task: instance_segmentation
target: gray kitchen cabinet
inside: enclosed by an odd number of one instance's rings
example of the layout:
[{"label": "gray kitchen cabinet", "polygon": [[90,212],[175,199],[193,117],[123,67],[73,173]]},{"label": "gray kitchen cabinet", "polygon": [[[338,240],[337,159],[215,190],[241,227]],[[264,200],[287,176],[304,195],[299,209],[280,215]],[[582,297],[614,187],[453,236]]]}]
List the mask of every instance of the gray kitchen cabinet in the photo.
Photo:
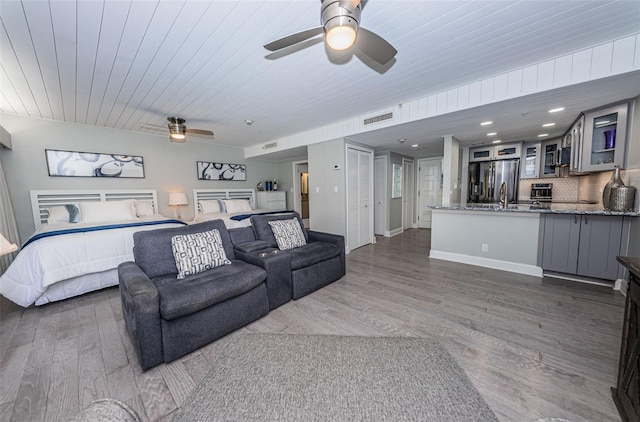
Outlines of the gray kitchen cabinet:
[{"label": "gray kitchen cabinet", "polygon": [[536,178],[540,177],[542,154],[542,146],[541,142],[537,142],[533,143],[523,143],[521,163],[521,172],[520,177],[521,179],[530,178]]},{"label": "gray kitchen cabinet", "polygon": [[546,214],[545,218],[542,263],[543,270],[560,272],[570,274],[576,274],[578,261],[578,251],[580,236],[580,215],[559,214],[557,215]]},{"label": "gray kitchen cabinet", "polygon": [[620,254],[624,226],[624,217],[620,216],[552,214],[547,214],[545,218],[542,263],[543,270],[616,281],[618,277],[618,264],[615,257]]},{"label": "gray kitchen cabinet", "polygon": [[615,165],[625,169],[625,162],[624,158],[627,139],[627,123],[628,103],[617,105],[585,113],[582,152],[582,172],[593,172],[613,170]]}]

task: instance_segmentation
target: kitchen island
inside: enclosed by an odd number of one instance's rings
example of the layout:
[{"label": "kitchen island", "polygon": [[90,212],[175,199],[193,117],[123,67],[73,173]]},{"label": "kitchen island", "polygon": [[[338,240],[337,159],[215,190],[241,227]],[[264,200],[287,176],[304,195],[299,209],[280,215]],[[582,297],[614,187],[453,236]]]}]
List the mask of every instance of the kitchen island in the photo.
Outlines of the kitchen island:
[{"label": "kitchen island", "polygon": [[550,275],[582,281],[610,284],[624,275],[624,269],[615,262],[615,255],[624,255],[627,251],[631,219],[640,216],[638,212],[609,212],[594,204],[553,204],[549,207],[530,205],[513,205],[503,208],[498,205],[480,204],[458,204],[432,207],[432,233],[430,257],[536,276]]}]

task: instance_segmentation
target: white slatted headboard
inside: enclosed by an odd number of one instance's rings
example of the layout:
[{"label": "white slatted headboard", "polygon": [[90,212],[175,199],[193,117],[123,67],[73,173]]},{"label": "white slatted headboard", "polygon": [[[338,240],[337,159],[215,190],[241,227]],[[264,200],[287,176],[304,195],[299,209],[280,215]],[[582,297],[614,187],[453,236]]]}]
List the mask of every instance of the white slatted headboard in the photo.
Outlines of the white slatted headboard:
[{"label": "white slatted headboard", "polygon": [[256,208],[255,190],[246,188],[242,189],[193,189],[193,196],[196,206],[197,214],[201,213],[199,201],[203,200],[226,199],[249,199],[252,208]]},{"label": "white slatted headboard", "polygon": [[142,190],[126,190],[31,190],[30,192],[33,220],[36,228],[47,221],[48,214],[46,209],[56,206],[72,203],[85,202],[114,201],[118,200],[133,199],[141,201],[152,201],[155,212],[158,213],[157,191],[152,189]]}]

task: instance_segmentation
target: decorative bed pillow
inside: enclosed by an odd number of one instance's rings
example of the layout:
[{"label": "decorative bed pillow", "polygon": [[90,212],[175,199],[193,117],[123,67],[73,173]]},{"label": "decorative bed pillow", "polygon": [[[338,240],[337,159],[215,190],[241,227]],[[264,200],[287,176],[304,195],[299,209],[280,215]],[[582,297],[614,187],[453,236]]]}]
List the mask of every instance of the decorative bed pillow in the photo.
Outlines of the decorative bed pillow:
[{"label": "decorative bed pillow", "polygon": [[242,212],[251,213],[253,210],[250,203],[248,199],[227,199],[222,201],[226,209],[225,213],[240,213]]},{"label": "decorative bed pillow", "polygon": [[48,215],[47,222],[48,224],[59,223],[80,223],[80,210],[77,204],[64,204],[66,205],[51,207],[53,208],[48,209]]},{"label": "decorative bed pillow", "polygon": [[280,250],[287,250],[306,245],[306,240],[297,218],[294,218],[289,220],[281,220],[269,221],[268,224],[270,225],[277,243]]},{"label": "decorative bed pillow", "polygon": [[203,201],[199,201],[201,213],[218,213],[223,212],[220,210],[220,206],[218,200],[201,200]]},{"label": "decorative bed pillow", "polygon": [[152,201],[136,201],[135,204],[135,210],[137,217],[143,217],[150,216],[155,214],[154,210],[153,203]]},{"label": "decorative bed pillow", "polygon": [[127,200],[102,202],[81,202],[80,205],[81,214],[84,222],[107,222],[131,220],[136,220],[137,218],[134,204],[136,200],[131,199]]},{"label": "decorative bed pillow", "polygon": [[210,231],[190,234],[173,236],[171,240],[173,252],[178,272],[177,278],[180,279],[214,268],[231,264],[226,255],[220,234],[219,229],[214,229]]}]

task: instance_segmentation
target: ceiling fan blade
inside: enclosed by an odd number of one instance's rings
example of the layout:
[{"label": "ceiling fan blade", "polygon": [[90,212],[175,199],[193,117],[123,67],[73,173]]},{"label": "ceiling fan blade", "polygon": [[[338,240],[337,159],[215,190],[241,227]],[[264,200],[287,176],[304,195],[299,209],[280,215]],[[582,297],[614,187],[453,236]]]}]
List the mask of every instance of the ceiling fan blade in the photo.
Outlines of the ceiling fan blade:
[{"label": "ceiling fan blade", "polygon": [[396,55],[397,51],[393,46],[381,37],[374,33],[361,27],[358,30],[356,45],[365,54],[377,62],[383,65],[390,61]]},{"label": "ceiling fan blade", "polygon": [[187,128],[186,131],[188,133],[196,134],[201,135],[213,136],[215,134],[211,131],[207,130],[193,129]]},{"label": "ceiling fan blade", "polygon": [[324,30],[323,27],[317,27],[293,34],[282,38],[265,45],[264,44],[264,48],[270,51],[276,51],[281,49],[298,43],[306,40],[316,35],[323,33]]},{"label": "ceiling fan blade", "polygon": [[339,0],[339,7],[343,8],[352,12],[356,9],[361,2],[361,0]]}]

